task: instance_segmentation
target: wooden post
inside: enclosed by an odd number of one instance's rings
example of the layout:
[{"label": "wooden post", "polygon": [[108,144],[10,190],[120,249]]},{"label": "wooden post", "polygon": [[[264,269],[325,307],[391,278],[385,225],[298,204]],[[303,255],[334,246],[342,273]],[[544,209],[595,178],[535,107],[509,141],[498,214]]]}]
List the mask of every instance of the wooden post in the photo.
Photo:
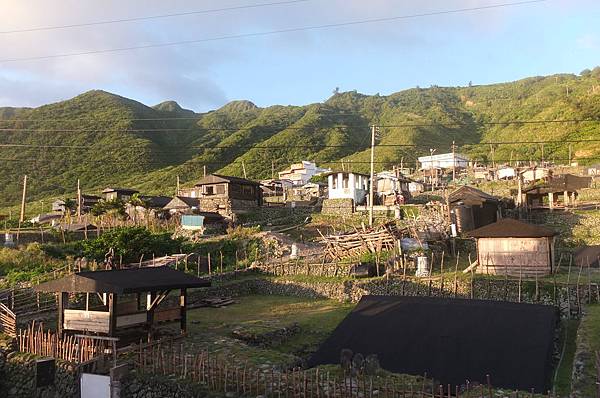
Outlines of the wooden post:
[{"label": "wooden post", "polygon": [[187,303],[187,292],[185,288],[180,289],[180,326],[181,334],[185,334],[187,331],[187,317],[186,313]]},{"label": "wooden post", "polygon": [[25,213],[27,184],[27,175],[24,175],[23,182],[23,186],[22,197],[20,213],[19,223],[23,223],[25,220]]},{"label": "wooden post", "polygon": [[209,251],[208,253],[208,273],[210,277],[211,274],[211,255]]},{"label": "wooden post", "polygon": [[115,293],[110,293],[109,296],[109,328],[108,335],[112,337],[115,333],[116,331],[117,319],[117,294]]},{"label": "wooden post", "polygon": [[147,341],[151,343],[152,337],[153,328],[154,308],[152,308],[152,302],[153,302],[156,295],[156,292],[148,292],[147,295],[146,303],[147,319],[146,325],[147,331]]},{"label": "wooden post", "polygon": [[548,193],[549,206],[550,210],[553,210],[554,206],[554,196],[553,192],[549,192],[551,193]]},{"label": "wooden post", "polygon": [[68,303],[68,292],[59,292],[58,295],[58,310],[57,329],[57,333],[60,340],[63,336],[64,326],[64,310]]}]

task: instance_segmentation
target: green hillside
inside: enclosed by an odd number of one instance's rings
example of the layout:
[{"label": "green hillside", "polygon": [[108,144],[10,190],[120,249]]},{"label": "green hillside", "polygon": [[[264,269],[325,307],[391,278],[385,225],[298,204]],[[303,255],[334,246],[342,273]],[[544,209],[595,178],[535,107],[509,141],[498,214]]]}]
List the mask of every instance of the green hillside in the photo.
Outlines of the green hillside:
[{"label": "green hillside", "polygon": [[[378,170],[401,162],[414,167],[416,157],[429,153],[429,148],[436,148],[438,154],[449,151],[454,140],[460,151],[482,161],[497,161],[540,159],[543,149],[545,159],[564,163],[569,153],[569,141],[600,138],[600,67],[575,75],[568,74],[528,78],[513,82],[482,86],[413,88],[386,96],[377,95],[369,96],[354,92],[337,93],[323,103],[300,106],[275,106],[261,108],[248,101],[234,101],[217,110],[202,114],[181,108],[175,101],[169,101],[150,107],[129,99],[101,91],[91,91],[69,100],[36,108],[0,108],[1,150],[0,198],[6,207],[19,202],[22,174],[29,176],[29,199],[35,200],[73,193],[78,177],[87,193],[97,191],[108,184],[140,188],[146,192],[172,194],[177,177],[189,184],[201,177],[204,166],[209,171],[243,176],[243,164],[250,179],[271,177],[272,164],[279,170],[300,159],[314,160],[325,167],[340,168],[342,160],[356,171],[368,171],[370,136],[370,124],[380,125],[376,158]],[[596,163],[600,158],[600,142],[571,143],[573,159],[585,163]],[[557,143],[521,145],[496,144],[492,147],[486,143],[553,140]],[[526,123],[533,120],[574,120],[568,123]]]}]

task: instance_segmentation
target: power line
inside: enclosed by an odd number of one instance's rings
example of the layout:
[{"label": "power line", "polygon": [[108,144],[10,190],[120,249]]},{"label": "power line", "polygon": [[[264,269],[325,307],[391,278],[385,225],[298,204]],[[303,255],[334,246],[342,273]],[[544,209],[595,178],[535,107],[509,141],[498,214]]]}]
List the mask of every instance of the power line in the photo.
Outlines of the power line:
[{"label": "power line", "polygon": [[194,44],[252,37],[258,37],[271,35],[304,31],[317,30],[376,23],[410,19],[432,16],[461,13],[524,5],[544,2],[549,0],[528,0],[516,2],[466,8],[439,11],[399,16],[368,19],[326,24],[283,29],[259,32],[228,35],[197,39],[139,45],[125,47],[94,50],[56,54],[37,56],[14,58],[0,59],[0,63],[6,63],[39,60],[62,58],[87,55],[91,55],[130,51],[143,49],[156,48]]},{"label": "power line", "polygon": [[[257,126],[233,128],[195,126],[188,128],[164,128],[142,129],[93,129],[88,128],[78,129],[35,129],[21,127],[17,128],[3,127],[0,131],[15,132],[50,132],[54,133],[65,132],[171,132],[228,131],[238,131],[258,129],[267,130],[305,130],[311,128],[325,129],[342,128],[367,128],[367,125],[349,125],[342,124],[338,125],[317,127],[313,126]],[[495,125],[526,124],[548,124],[600,122],[600,118],[586,118],[582,119],[552,119],[530,120],[482,121],[471,121],[463,122],[459,121],[418,123],[380,124],[375,126],[382,128],[428,127],[465,126]],[[0,123],[5,122],[23,122],[34,121],[25,119],[13,120],[0,120]],[[35,122],[41,122],[45,120],[36,118]],[[151,119],[137,119],[140,120],[153,120]],[[70,121],[67,119],[61,119],[64,121]],[[75,122],[79,122],[76,120],[69,120]]]},{"label": "power line", "polygon": [[259,8],[280,5],[285,5],[306,2],[311,0],[292,0],[288,1],[284,1],[267,3],[263,3],[246,5],[212,9],[166,14],[137,17],[98,21],[83,23],[79,23],[63,25],[34,27],[11,30],[0,31],[0,34],[9,34],[30,32],[56,30],[90,26],[94,26],[112,24],[150,20],[202,14],[208,14],[236,10]]}]

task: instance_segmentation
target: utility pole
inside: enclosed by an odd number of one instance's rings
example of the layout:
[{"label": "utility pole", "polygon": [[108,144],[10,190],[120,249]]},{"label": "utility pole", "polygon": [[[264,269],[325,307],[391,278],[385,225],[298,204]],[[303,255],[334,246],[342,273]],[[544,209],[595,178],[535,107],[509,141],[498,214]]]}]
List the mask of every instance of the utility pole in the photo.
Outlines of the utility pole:
[{"label": "utility pole", "polygon": [[203,177],[206,177],[206,165],[203,165]]},{"label": "utility pole", "polygon": [[81,215],[82,199],[80,185],[80,179],[77,179],[77,210],[78,222],[81,222]]},{"label": "utility pole", "polygon": [[24,175],[23,182],[23,187],[22,198],[20,214],[19,222],[23,224],[25,217],[25,207],[27,184],[27,175]]},{"label": "utility pole", "polygon": [[176,177],[176,196],[180,195],[179,194],[180,188],[180,178],[178,174]]},{"label": "utility pole", "polygon": [[572,144],[569,144],[569,150],[568,155],[569,153],[568,159],[568,163],[569,161],[568,166],[570,167],[572,163]]},{"label": "utility pole", "polygon": [[374,195],[374,152],[375,142],[376,126],[372,124],[371,129],[371,142],[370,165],[370,173],[369,196],[369,226],[373,226],[373,217]]},{"label": "utility pole", "polygon": [[274,179],[274,160],[272,160],[272,168],[271,179]]},{"label": "utility pole", "polygon": [[430,148],[430,161],[431,179],[431,190],[433,193],[434,189],[434,173],[433,158],[433,154],[436,150],[437,149]]},{"label": "utility pole", "polygon": [[452,155],[453,161],[452,176],[452,180],[454,183],[455,179],[456,159],[455,154],[455,141],[452,141]]},{"label": "utility pole", "polygon": [[245,163],[242,159],[242,166],[244,178],[247,179],[246,169],[245,167]]},{"label": "utility pole", "polygon": [[544,165],[544,145],[542,142],[541,147],[541,164],[543,168]]}]

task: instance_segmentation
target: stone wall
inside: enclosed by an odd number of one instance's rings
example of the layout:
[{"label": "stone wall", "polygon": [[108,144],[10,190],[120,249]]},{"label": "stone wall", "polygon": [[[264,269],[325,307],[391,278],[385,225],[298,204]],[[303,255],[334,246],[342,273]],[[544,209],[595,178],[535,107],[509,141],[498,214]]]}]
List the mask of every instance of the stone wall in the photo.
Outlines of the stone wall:
[{"label": "stone wall", "polygon": [[0,396],[8,398],[38,397],[43,398],[79,398],[79,373],[72,365],[62,361],[57,360],[55,378],[53,386],[36,389],[35,384],[35,357],[29,354],[10,352],[12,353],[0,352]]},{"label": "stone wall", "polygon": [[[506,280],[478,277],[470,278],[462,275],[458,277],[455,285],[453,277],[432,279],[424,278],[408,278],[404,280],[400,277],[372,279],[342,279],[314,278],[274,277],[270,276],[251,278],[252,273],[258,271],[251,269],[247,271],[238,271],[238,276],[246,275],[241,280],[231,279],[226,283],[218,283],[213,287],[191,293],[194,300],[212,296],[239,296],[253,294],[268,294],[313,298],[325,298],[345,302],[357,302],[365,295],[395,295],[449,297],[469,298],[518,302],[520,297],[520,302],[558,305],[564,309],[568,308],[568,301],[573,307],[577,302],[577,289],[572,285],[569,289],[564,285],[555,285],[550,282],[539,282],[536,287],[535,281],[522,281],[520,285],[518,280]],[[588,301],[588,287],[580,285],[579,297],[584,304]],[[592,285],[589,300],[593,302],[598,302],[597,286]]]},{"label": "stone wall", "polygon": [[342,199],[324,199],[322,206],[321,214],[334,215],[339,215],[346,216],[354,212],[354,203],[353,199],[347,198]]}]

